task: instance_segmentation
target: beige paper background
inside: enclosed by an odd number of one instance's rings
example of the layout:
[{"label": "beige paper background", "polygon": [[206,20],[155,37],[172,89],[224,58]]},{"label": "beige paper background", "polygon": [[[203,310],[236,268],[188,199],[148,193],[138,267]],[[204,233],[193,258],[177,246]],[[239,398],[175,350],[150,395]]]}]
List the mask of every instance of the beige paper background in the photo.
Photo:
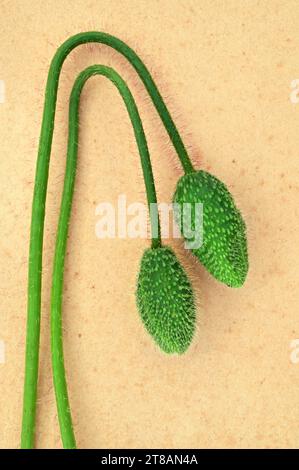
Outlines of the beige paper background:
[{"label": "beige paper background", "polygon": [[[290,361],[290,342],[299,337],[298,295],[299,197],[298,166],[299,106],[290,101],[291,81],[299,77],[299,5],[297,1],[124,0],[72,1],[1,1],[0,5],[0,78],[6,84],[6,102],[0,105],[1,165],[0,175],[1,251],[0,293],[1,297],[0,338],[5,344],[6,362],[0,365],[0,447],[18,447],[21,417],[26,313],[26,289],[29,225],[36,157],[47,72],[50,61],[58,45],[72,34],[89,29],[104,30],[119,37],[135,48],[152,72],[197,166],[209,170],[227,183],[242,210],[248,226],[250,270],[246,284],[242,289],[232,290],[214,281],[204,269],[182,254],[180,243],[171,241],[192,278],[199,300],[197,335],[189,352],[181,357],[167,357],[157,349],[141,324],[135,305],[134,290],[139,261],[148,240],[98,240],[95,235],[95,206],[102,201],[116,202],[118,194],[126,194],[128,202],[146,201],[135,142],[123,103],[112,85],[102,78],[94,78],[86,85],[82,98],[79,164],[68,250],[64,307],[65,353],[71,403],[78,446],[111,448],[216,447],[298,447],[299,406],[298,401],[299,365]],[[64,171],[67,131],[67,104],[73,80],[83,67],[95,63],[111,64],[126,78],[139,105],[149,143],[160,201],[170,201],[178,178],[182,172],[157,115],[134,71],[122,58],[107,47],[96,45],[79,47],[65,63],[61,80],[50,173],[45,238],[40,369],[36,438],[37,447],[61,447],[51,377],[49,338],[49,297],[53,247]]]}]

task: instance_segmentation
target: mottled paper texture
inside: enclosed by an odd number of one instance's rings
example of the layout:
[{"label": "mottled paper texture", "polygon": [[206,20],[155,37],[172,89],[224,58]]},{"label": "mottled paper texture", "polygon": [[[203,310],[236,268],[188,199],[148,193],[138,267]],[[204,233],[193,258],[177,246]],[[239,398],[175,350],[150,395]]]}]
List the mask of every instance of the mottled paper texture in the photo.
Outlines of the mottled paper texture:
[{"label": "mottled paper texture", "polygon": [[[5,348],[0,365],[0,447],[19,447],[23,385],[29,228],[36,159],[48,67],[57,47],[70,35],[86,30],[104,30],[121,38],[138,52],[151,71],[187,146],[195,166],[213,173],[229,187],[244,217],[248,228],[250,269],[245,287],[232,290],[217,282],[189,256],[184,256],[179,240],[169,241],[191,278],[197,293],[198,325],[196,337],[188,354],[170,358],[159,351],[143,327],[135,305],[136,277],[141,256],[150,241],[139,239],[100,240],[95,236],[96,206],[103,201],[115,203],[119,194],[126,194],[128,202],[146,202],[138,154],[128,116],[117,91],[103,78],[93,78],[86,86],[81,99],[79,161],[66,264],[63,316],[65,357],[70,398],[78,447],[127,448],[298,447],[299,406],[298,402],[299,368],[294,341],[299,338],[298,296],[299,196],[299,107],[296,85],[299,75],[299,7],[297,1],[179,0],[18,1],[1,1],[0,32],[0,80],[4,83],[5,97],[0,104],[0,177],[1,251],[0,290],[1,300],[0,339]],[[53,251],[66,154],[68,101],[74,79],[84,67],[96,63],[111,65],[127,80],[140,109],[152,158],[159,200],[170,203],[178,179],[182,174],[178,160],[158,117],[139,79],[123,58],[105,46],[89,45],[74,50],[62,69],[51,161],[45,232],[40,361],[36,437],[36,447],[61,447],[52,382],[50,361],[49,308]]]}]

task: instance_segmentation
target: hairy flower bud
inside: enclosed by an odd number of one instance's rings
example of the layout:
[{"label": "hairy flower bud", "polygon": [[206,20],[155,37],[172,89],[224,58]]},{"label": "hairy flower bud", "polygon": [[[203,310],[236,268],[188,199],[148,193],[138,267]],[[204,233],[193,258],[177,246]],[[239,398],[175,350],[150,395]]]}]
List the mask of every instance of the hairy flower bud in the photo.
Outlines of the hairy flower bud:
[{"label": "hairy flower bud", "polygon": [[162,350],[167,353],[177,353],[181,354],[185,352],[189,346],[192,340],[195,328],[195,305],[192,287],[185,272],[174,253],[170,248],[166,247],[161,248],[147,249],[144,253],[141,262],[137,290],[137,303],[140,314],[145,327],[149,333]]},{"label": "hairy flower bud", "polygon": [[[203,208],[203,229],[201,246],[190,249],[193,253],[215,278],[231,287],[239,287],[243,285],[248,271],[248,256],[247,251],[246,228],[240,212],[237,208],[230,193],[225,185],[215,177],[204,171],[198,171],[183,175],[178,182],[174,196],[176,218],[179,224],[182,234],[190,243],[190,235],[184,229],[184,207],[189,204],[194,208],[197,203],[201,203]],[[191,229],[195,228],[195,210],[191,210]]]}]

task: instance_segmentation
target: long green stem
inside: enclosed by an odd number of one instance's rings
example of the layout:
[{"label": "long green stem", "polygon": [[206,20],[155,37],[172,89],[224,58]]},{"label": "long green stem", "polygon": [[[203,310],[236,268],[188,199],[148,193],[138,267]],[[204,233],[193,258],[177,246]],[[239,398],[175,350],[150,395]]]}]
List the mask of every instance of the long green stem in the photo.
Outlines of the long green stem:
[{"label": "long green stem", "polygon": [[57,95],[59,79],[63,63],[68,54],[78,45],[93,42],[100,43],[110,46],[127,58],[138,74],[145,86],[159,114],[179,157],[185,172],[193,172],[193,167],[181,138],[164,102],[149,72],[137,54],[123,42],[115,37],[103,32],[85,32],[73,36],[64,42],[58,49],[51,63],[47,81],[44,108],[39,144],[32,209],[30,236],[28,284],[27,325],[23,410],[21,448],[31,448],[34,444],[34,433],[36,409],[37,387],[39,355],[40,326],[41,287],[43,238],[45,209],[50,157],[53,134]]},{"label": "long green stem", "polygon": [[[82,71],[76,80],[71,93],[69,112],[69,132],[65,178],[56,242],[52,283],[51,322],[51,336],[52,362],[54,385],[61,435],[64,448],[75,448],[76,444],[72,424],[65,372],[63,353],[62,310],[63,283],[64,265],[69,224],[75,181],[78,149],[79,105],[81,91],[86,81],[93,75],[103,75],[115,84],[124,100],[132,123],[140,155],[146,189],[149,208],[156,207],[157,200],[149,153],[141,120],[133,96],[123,79],[111,68],[101,65],[93,65]],[[160,225],[158,231],[158,237],[152,237],[152,248],[161,247],[160,230]],[[155,229],[155,224],[157,220],[159,225],[158,213],[151,213],[152,234]]]}]

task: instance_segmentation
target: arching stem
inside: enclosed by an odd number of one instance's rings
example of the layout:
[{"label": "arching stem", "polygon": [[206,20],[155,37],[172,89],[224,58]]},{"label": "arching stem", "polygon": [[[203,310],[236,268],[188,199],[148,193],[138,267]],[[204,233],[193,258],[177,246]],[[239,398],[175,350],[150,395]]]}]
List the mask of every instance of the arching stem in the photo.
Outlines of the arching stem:
[{"label": "arching stem", "polygon": [[34,444],[34,434],[36,407],[39,354],[40,326],[41,291],[42,261],[43,237],[44,227],[45,209],[50,157],[53,134],[57,95],[60,74],[63,63],[68,54],[78,45],[93,42],[108,45],[126,57],[138,74],[145,86],[159,114],[179,157],[185,172],[193,172],[193,167],[181,138],[164,102],[149,72],[137,54],[123,42],[117,38],[106,33],[93,31],[76,34],[64,42],[58,49],[51,63],[47,81],[44,107],[37,160],[31,220],[28,279],[27,329],[26,338],[25,372],[24,385],[22,430],[21,443],[21,448],[32,448]]},{"label": "arching stem", "polygon": [[[65,448],[75,448],[76,444],[72,424],[71,414],[67,390],[63,353],[62,308],[63,282],[64,264],[68,231],[74,188],[78,149],[79,105],[81,91],[86,81],[93,75],[104,75],[116,85],[124,101],[132,123],[140,155],[146,189],[149,208],[157,202],[154,182],[149,154],[146,140],[141,120],[133,97],[125,82],[113,69],[102,65],[93,65],[82,71],[76,80],[71,93],[69,112],[69,132],[66,168],[64,184],[56,242],[52,283],[51,320],[51,338],[52,362],[54,385],[62,441]],[[152,248],[161,246],[160,233],[160,225],[158,231],[158,237],[152,239]],[[159,215],[152,212],[151,222],[153,231],[157,222]]]}]

